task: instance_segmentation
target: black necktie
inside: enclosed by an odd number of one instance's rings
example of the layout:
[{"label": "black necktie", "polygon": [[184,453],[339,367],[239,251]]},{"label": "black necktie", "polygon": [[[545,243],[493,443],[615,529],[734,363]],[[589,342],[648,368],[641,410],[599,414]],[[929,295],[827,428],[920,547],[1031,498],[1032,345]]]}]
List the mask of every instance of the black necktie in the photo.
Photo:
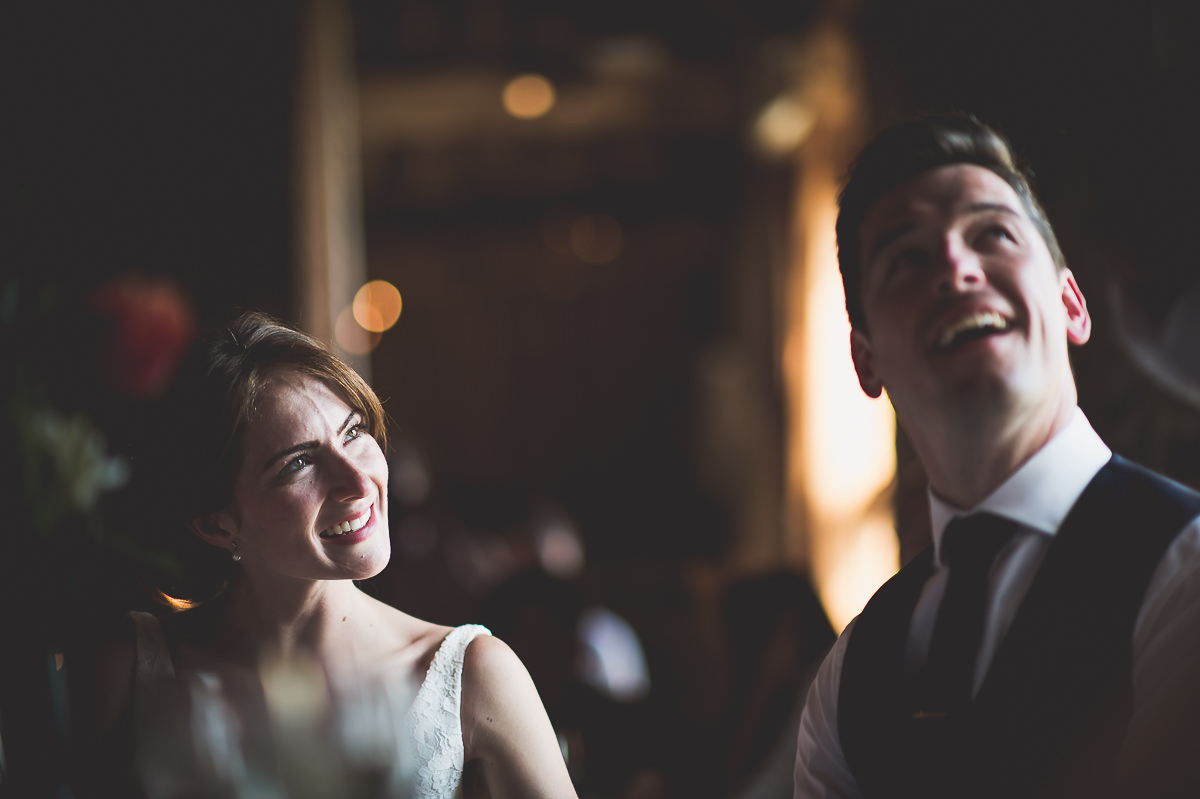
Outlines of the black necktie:
[{"label": "black necktie", "polygon": [[942,560],[949,568],[948,585],[938,613],[928,657],[921,677],[918,717],[951,715],[970,702],[974,670],[982,637],[986,606],[989,571],[998,553],[1011,538],[1017,527],[1016,523],[1003,517],[983,513],[954,519],[946,528],[942,543]]}]

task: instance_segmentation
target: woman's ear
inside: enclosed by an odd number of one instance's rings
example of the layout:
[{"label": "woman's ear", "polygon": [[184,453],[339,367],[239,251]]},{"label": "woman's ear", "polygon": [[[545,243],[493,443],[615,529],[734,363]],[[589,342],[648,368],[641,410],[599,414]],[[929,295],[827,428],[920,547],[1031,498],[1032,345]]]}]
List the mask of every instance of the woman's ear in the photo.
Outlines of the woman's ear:
[{"label": "woman's ear", "polygon": [[232,549],[233,536],[229,529],[228,519],[225,514],[219,512],[206,514],[188,521],[187,526],[193,533],[206,542],[215,546],[226,549]]}]

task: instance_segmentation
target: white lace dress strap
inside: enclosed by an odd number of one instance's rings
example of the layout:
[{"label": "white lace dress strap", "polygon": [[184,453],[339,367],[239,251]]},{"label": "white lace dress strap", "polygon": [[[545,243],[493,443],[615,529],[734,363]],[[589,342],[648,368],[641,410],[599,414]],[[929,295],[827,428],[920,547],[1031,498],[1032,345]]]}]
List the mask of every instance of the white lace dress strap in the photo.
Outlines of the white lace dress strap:
[{"label": "white lace dress strap", "polygon": [[418,765],[414,799],[451,799],[462,796],[461,784],[464,761],[464,749],[460,714],[463,665],[467,647],[478,635],[490,635],[490,631],[479,625],[466,625],[455,628],[447,635],[437,651],[409,712],[409,719],[414,738]]}]

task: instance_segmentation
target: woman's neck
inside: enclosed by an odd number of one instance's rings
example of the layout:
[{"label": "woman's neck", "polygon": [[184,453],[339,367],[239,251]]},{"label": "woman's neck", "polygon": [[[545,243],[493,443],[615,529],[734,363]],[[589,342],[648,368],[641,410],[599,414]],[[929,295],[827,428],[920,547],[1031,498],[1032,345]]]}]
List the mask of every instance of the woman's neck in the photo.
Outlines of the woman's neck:
[{"label": "woman's neck", "polygon": [[339,653],[345,654],[347,642],[357,637],[353,631],[365,624],[372,625],[377,604],[349,580],[329,581],[302,581],[274,576],[268,579],[244,573],[235,577],[221,612],[233,654],[240,660],[248,656],[256,657],[266,646],[285,656],[304,650],[324,661]]}]

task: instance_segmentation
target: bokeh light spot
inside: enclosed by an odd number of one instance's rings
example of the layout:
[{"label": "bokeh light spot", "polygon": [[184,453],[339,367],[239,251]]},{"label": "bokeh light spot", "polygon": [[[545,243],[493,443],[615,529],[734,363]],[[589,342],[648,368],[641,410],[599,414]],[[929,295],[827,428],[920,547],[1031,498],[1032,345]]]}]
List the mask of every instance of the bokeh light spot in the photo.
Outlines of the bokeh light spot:
[{"label": "bokeh light spot", "polygon": [[568,211],[558,210],[547,213],[541,221],[540,228],[542,240],[546,248],[558,255],[568,256],[572,254],[570,239],[571,228],[576,218],[575,214]]},{"label": "bokeh light spot", "polygon": [[794,152],[808,137],[815,125],[816,116],[809,106],[789,96],[782,96],[775,99],[763,109],[754,124],[755,142],[764,155],[774,158],[782,158]]},{"label": "bokeh light spot", "polygon": [[542,75],[527,73],[513,78],[504,88],[502,97],[503,105],[509,114],[520,119],[533,119],[543,116],[553,107],[556,101],[556,92],[552,83]]},{"label": "bokeh light spot", "polygon": [[620,225],[613,217],[606,214],[596,213],[582,216],[572,225],[569,236],[570,249],[580,260],[593,265],[601,265],[611,262],[619,255],[623,247],[624,234]]},{"label": "bokeh light spot", "polygon": [[402,307],[402,299],[399,291],[391,283],[381,280],[374,280],[363,285],[356,294],[352,306],[354,320],[365,330],[381,334],[395,325],[401,313]]},{"label": "bokeh light spot", "polygon": [[381,333],[366,330],[357,322],[351,306],[346,306],[339,314],[335,323],[334,334],[336,342],[346,353],[357,355],[367,354],[373,350],[381,338]]}]

